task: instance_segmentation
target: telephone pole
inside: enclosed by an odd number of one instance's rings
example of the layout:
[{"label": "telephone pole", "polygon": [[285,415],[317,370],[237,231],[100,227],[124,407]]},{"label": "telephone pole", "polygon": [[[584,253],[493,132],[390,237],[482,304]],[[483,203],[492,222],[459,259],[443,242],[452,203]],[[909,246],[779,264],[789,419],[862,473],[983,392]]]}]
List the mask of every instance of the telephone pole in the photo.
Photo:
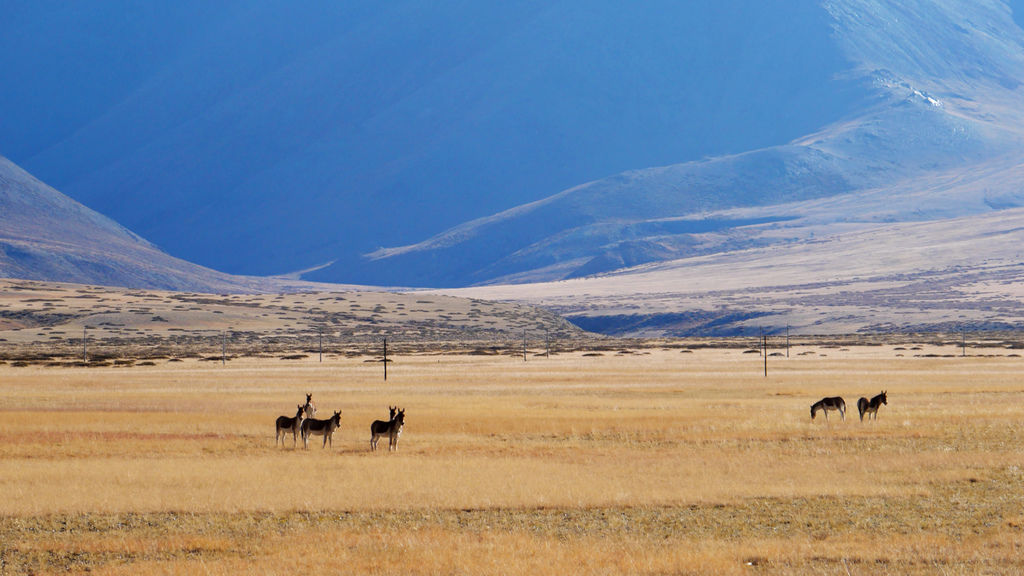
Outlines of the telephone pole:
[{"label": "telephone pole", "polygon": [[768,356],[767,349],[767,335],[763,333],[762,338],[762,344],[764,364],[764,377],[767,378],[767,360]]}]

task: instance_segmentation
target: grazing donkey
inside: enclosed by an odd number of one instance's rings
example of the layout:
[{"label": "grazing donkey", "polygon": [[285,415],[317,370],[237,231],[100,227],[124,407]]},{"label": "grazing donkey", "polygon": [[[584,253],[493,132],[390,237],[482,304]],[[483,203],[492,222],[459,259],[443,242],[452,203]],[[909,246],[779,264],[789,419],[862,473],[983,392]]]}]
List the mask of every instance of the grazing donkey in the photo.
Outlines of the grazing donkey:
[{"label": "grazing donkey", "polygon": [[340,427],[340,422],[341,412],[337,410],[331,418],[324,420],[308,418],[302,421],[301,430],[301,434],[304,444],[304,448],[308,449],[308,439],[310,435],[324,435],[323,447],[326,448],[329,441],[333,449],[333,434],[336,429]]},{"label": "grazing donkey", "polygon": [[401,409],[396,412],[396,408],[391,408],[391,419],[387,422],[376,420],[371,425],[371,439],[370,441],[371,451],[375,451],[380,436],[387,435],[389,439],[389,451],[397,451],[398,440],[401,434],[404,424],[405,410]]},{"label": "grazing donkey", "polygon": [[826,397],[812,405],[810,410],[812,421],[815,417],[817,412],[820,410],[825,413],[826,421],[828,418],[828,412],[832,410],[836,410],[840,412],[843,421],[845,421],[845,415],[846,405],[844,400],[840,397]]},{"label": "grazing donkey", "polygon": [[312,403],[311,398],[312,394],[308,393],[306,396],[306,401],[303,407],[304,412],[306,418],[310,418],[314,417],[317,411],[315,405]]},{"label": "grazing donkey", "polygon": [[858,408],[861,421],[863,421],[865,413],[867,413],[870,421],[872,413],[874,415],[874,419],[877,420],[877,415],[880,405],[887,405],[887,391],[882,391],[880,394],[875,396],[869,400],[863,397],[858,400]]},{"label": "grazing donkey", "polygon": [[302,405],[297,405],[297,412],[295,416],[290,418],[282,415],[277,418],[276,423],[275,447],[279,439],[283,448],[284,446],[284,440],[286,432],[290,430],[293,435],[293,448],[297,443],[296,439],[303,421],[303,413],[304,409]]}]

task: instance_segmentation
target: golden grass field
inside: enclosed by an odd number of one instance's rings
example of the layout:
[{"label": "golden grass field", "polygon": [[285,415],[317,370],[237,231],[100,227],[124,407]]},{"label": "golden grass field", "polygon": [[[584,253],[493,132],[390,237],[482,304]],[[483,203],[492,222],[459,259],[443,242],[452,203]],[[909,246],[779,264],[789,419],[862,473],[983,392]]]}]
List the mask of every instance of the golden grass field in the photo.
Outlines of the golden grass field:
[{"label": "golden grass field", "polygon": [[[541,357],[411,354],[394,358],[385,384],[380,364],[339,355],[291,361],[242,357],[224,365],[192,359],[128,367],[0,367],[0,574],[87,572],[95,574],[293,574],[311,571],[360,574],[1007,574],[1024,573],[1024,359],[1002,352],[970,357],[919,357],[959,353],[950,347],[796,347],[789,358],[770,356],[767,379],[759,355],[740,348],[681,349],[657,346],[591,356],[579,351]],[[325,450],[314,436],[309,449],[275,446],[273,422],[278,415],[291,415],[310,390],[323,418],[341,409],[343,425]],[[406,427],[396,453],[369,451],[369,425],[395,403],[407,410]],[[810,421],[809,404],[827,395],[844,395],[850,414]],[[857,420],[856,400],[886,389],[890,402],[871,423]]]}]

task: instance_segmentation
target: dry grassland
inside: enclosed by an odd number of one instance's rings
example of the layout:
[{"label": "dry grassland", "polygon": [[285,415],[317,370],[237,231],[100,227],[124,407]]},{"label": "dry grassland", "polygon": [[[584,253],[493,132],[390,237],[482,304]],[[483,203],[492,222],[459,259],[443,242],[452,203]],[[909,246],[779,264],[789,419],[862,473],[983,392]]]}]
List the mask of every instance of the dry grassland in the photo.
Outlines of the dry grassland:
[{"label": "dry grassland", "polygon": [[[790,358],[770,358],[768,379],[761,372],[761,358],[742,349],[657,349],[591,356],[578,352],[524,360],[506,356],[409,355],[396,358],[384,383],[379,365],[356,359],[236,359],[225,366],[196,360],[123,368],[0,367],[0,574],[86,572],[102,574],[237,573],[294,574],[312,570],[358,574],[1008,574],[1024,572],[1024,380],[1019,357],[915,358],[887,346],[839,348],[798,347]],[[323,416],[342,409],[342,427],[326,450],[314,436],[309,450],[275,447],[273,420],[291,414],[310,390]],[[369,452],[369,425],[395,403],[407,409],[407,425],[397,453]],[[809,405],[825,395],[845,396],[849,418],[810,421]],[[856,400],[886,389],[890,402],[871,423],[857,420]],[[955,352],[926,346],[920,354]]]},{"label": "dry grassland", "polygon": [[550,311],[526,305],[417,293],[404,294],[379,291],[312,292],[277,294],[207,294],[138,290],[0,278],[0,361],[58,364],[88,362],[95,365],[181,358],[261,357],[265,358],[300,357],[321,352],[350,357],[379,349],[382,337],[405,350],[433,351],[482,345],[501,348],[521,342],[523,331],[529,331],[535,339],[545,335],[563,341],[596,339]]}]

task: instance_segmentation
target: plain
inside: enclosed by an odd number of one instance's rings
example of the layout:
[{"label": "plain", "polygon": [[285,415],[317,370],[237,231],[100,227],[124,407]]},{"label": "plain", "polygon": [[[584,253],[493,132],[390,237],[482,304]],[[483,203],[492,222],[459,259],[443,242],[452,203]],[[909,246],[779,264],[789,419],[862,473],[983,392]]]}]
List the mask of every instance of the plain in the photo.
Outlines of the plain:
[{"label": "plain", "polygon": [[[417,353],[394,358],[384,382],[380,363],[339,355],[301,359],[239,358],[224,365],[192,359],[122,367],[0,366],[0,542],[0,573],[290,573],[317,568],[339,573],[399,574],[828,573],[1018,573],[1024,569],[1024,496],[1022,492],[1024,397],[1020,358],[1008,352],[961,357],[950,347],[839,346],[803,344],[786,356],[770,356],[766,378],[760,354],[741,348],[688,347],[682,344],[524,357]],[[310,391],[322,414],[343,411],[333,447],[274,446],[274,419],[291,414]],[[406,426],[396,452],[369,452],[369,425],[395,404],[407,410]],[[843,395],[851,412],[810,419],[809,406],[823,396]],[[855,403],[886,389],[889,401],[873,422],[858,420]]]}]

